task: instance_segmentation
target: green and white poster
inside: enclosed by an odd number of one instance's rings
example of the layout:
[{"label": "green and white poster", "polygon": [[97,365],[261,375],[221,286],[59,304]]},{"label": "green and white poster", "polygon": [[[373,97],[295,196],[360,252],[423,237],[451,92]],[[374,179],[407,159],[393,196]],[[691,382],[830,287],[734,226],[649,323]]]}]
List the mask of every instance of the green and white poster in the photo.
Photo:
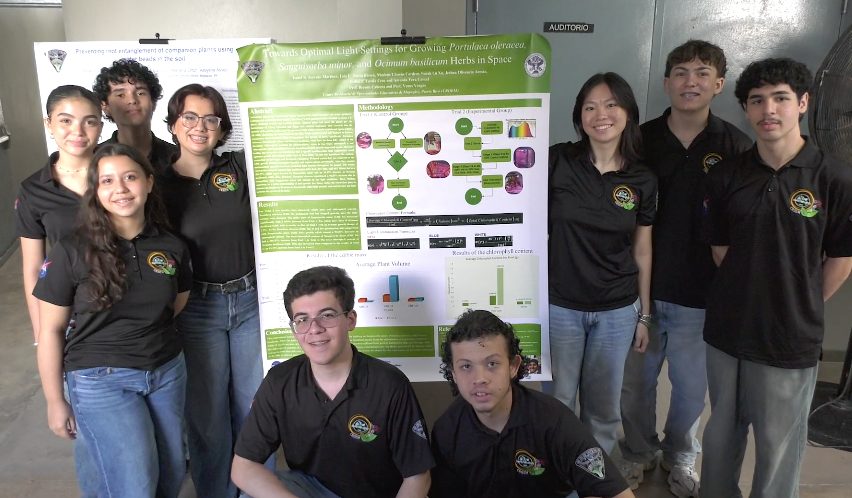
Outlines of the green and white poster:
[{"label": "green and white poster", "polygon": [[432,38],[421,44],[382,44],[379,39],[305,44],[251,45],[238,49],[240,64],[237,82],[251,185],[265,366],[302,353],[289,327],[281,295],[292,274],[309,267],[328,264],[345,268],[355,282],[358,325],[350,337],[359,350],[398,365],[412,381],[440,380],[439,344],[445,332],[465,309],[488,309],[516,327],[525,354],[535,357],[539,370],[531,380],[550,379],[547,292],[547,208],[550,48],[545,38],[534,34]]}]

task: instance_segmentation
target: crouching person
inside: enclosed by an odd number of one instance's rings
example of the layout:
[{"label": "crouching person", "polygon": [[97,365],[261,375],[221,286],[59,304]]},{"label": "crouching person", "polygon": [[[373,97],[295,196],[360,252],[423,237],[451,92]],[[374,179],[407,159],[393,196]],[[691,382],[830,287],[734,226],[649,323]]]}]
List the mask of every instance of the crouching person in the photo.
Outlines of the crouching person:
[{"label": "crouching person", "polygon": [[[261,385],[236,443],[231,477],[238,487],[255,498],[276,497],[425,497],[430,484],[430,470],[434,465],[422,412],[409,381],[397,368],[359,352],[350,342],[349,334],[356,326],[353,282],[343,269],[324,265],[299,272],[290,281],[284,293],[284,302],[292,331],[304,353],[272,368]],[[262,465],[279,446],[283,447],[289,470],[275,474]]]},{"label": "crouching person", "polygon": [[454,393],[461,393],[433,427],[432,442],[436,463],[432,476],[431,498],[457,497],[496,498],[528,497],[547,498],[564,497],[575,490],[580,496],[629,498],[634,496],[615,466],[590,433],[569,408],[553,397],[521,386],[519,381],[526,373],[526,359],[521,356],[520,344],[512,327],[488,311],[470,310],[462,315],[448,333],[442,348],[442,370]]}]

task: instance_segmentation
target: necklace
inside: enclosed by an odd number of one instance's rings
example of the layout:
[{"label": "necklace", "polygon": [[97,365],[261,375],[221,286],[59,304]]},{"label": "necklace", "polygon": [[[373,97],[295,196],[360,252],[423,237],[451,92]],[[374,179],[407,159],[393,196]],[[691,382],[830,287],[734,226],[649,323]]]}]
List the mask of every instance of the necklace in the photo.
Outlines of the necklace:
[{"label": "necklace", "polygon": [[55,165],[58,171],[68,174],[75,174],[83,170],[88,168],[88,166],[82,166],[78,168],[74,169],[72,169],[64,167],[57,162]]}]

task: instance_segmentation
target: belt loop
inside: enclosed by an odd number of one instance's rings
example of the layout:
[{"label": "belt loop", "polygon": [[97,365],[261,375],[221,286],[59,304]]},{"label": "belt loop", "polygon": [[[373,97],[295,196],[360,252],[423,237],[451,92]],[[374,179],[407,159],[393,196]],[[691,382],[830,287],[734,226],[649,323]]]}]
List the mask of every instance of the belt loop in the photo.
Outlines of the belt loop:
[{"label": "belt loop", "polygon": [[208,286],[206,282],[205,283],[201,283],[201,294],[202,298],[206,297]]}]

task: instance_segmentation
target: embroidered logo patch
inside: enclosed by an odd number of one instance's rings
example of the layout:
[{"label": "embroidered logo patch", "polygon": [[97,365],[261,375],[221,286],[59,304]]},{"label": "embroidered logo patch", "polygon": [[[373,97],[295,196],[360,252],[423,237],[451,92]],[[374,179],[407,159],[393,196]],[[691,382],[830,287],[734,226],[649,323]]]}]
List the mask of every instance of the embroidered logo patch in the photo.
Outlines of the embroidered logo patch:
[{"label": "embroidered logo patch", "polygon": [[519,474],[524,475],[538,476],[545,472],[544,462],[533,455],[528,451],[523,449],[519,449],[515,453],[514,461],[516,470]]},{"label": "embroidered logo patch", "polygon": [[427,438],[423,424],[422,420],[418,420],[412,427],[412,431],[418,436],[425,440]]},{"label": "embroidered logo patch", "polygon": [[813,193],[805,189],[800,189],[793,192],[790,198],[790,209],[794,212],[808,218],[815,217],[818,213],[822,203],[814,197]]},{"label": "embroidered logo patch", "polygon": [[605,467],[602,450],[598,447],[593,447],[586,450],[576,458],[575,463],[579,468],[596,477],[599,479],[604,479],[605,475]]},{"label": "embroidered logo patch", "polygon": [[169,259],[164,253],[155,251],[150,253],[147,259],[147,264],[157,273],[173,276],[176,272],[174,260]]},{"label": "embroidered logo patch", "polygon": [[614,203],[618,206],[628,211],[636,208],[637,196],[633,189],[625,185],[618,185],[613,189],[612,196]]},{"label": "embroidered logo patch", "polygon": [[38,278],[41,279],[45,277],[47,275],[49,266],[53,263],[47,259],[46,258],[40,268],[39,275],[38,273]]},{"label": "embroidered logo patch", "polygon": [[379,427],[374,425],[365,415],[357,414],[349,418],[348,427],[350,435],[353,439],[358,439],[364,442],[370,442],[375,440],[379,431]]},{"label": "embroidered logo patch", "polygon": [[712,152],[705,155],[702,160],[702,166],[705,173],[709,172],[710,168],[712,167],[723,159],[719,153]]},{"label": "embroidered logo patch", "polygon": [[224,173],[218,173],[213,175],[211,180],[213,185],[221,192],[235,191],[239,186],[235,175],[228,174]]}]

